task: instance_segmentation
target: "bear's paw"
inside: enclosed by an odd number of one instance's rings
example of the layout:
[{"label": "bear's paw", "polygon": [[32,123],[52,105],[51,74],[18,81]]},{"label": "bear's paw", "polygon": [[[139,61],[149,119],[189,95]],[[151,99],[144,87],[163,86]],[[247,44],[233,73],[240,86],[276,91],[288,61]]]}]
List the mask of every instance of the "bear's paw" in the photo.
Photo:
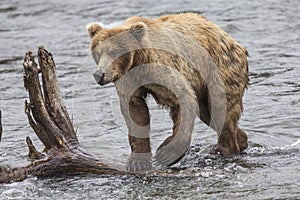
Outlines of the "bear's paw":
[{"label": "bear's paw", "polygon": [[150,153],[136,153],[132,152],[126,163],[126,171],[137,173],[139,173],[149,171],[153,169],[151,160],[152,154]]}]

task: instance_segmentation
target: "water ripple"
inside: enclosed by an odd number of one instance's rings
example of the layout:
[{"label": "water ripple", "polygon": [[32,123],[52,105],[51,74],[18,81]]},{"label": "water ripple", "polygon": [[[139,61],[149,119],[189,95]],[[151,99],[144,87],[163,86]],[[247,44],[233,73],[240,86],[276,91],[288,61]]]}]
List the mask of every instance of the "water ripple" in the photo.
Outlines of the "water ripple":
[{"label": "water ripple", "polygon": [[[25,51],[36,50],[41,43],[54,53],[63,98],[69,112],[73,117],[80,141],[88,151],[93,153],[109,163],[124,165],[130,152],[126,126],[119,109],[118,97],[113,85],[101,87],[94,83],[92,74],[96,67],[89,52],[89,40],[85,28],[88,23],[98,21],[107,28],[117,26],[130,16],[135,15],[154,17],[167,14],[191,11],[203,14],[223,28],[246,48],[250,52],[249,65],[251,83],[244,97],[244,112],[239,125],[248,133],[250,146],[244,155],[228,158],[223,158],[209,153],[217,141],[216,134],[197,120],[195,127],[193,144],[182,161],[163,173],[154,175],[117,177],[111,176],[66,176],[41,179],[31,178],[23,182],[0,186],[0,199],[149,199],[296,199],[300,199],[299,188],[299,154],[300,88],[299,83],[300,33],[300,1],[273,0],[259,1],[196,1],[192,0],[140,1],[93,1],[89,2],[77,0],[71,2],[36,0],[32,1],[2,0],[0,4],[0,108],[3,112],[3,136],[0,146],[0,165],[23,164],[27,162],[26,145],[24,141],[25,136],[34,134],[29,127],[23,109],[24,99],[28,98],[22,82],[22,62]],[[149,104],[151,115],[151,134],[153,154],[157,146],[172,132],[172,125],[167,111],[160,110],[150,99]],[[36,137],[36,143],[43,148]]]}]

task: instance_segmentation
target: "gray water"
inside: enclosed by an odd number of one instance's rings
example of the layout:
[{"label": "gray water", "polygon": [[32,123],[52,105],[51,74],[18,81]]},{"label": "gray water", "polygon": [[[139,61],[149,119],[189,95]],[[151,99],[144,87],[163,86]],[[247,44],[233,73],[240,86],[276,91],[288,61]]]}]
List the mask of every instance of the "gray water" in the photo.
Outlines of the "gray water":
[{"label": "gray water", "polygon": [[[162,176],[148,175],[143,177],[133,176],[95,176],[87,175],[38,179],[33,176],[22,182],[0,185],[0,199],[184,199],[300,199],[300,59],[300,0],[234,1],[194,1],[190,0],[180,1],[91,1],[29,1],[1,0],[0,5],[0,108],[3,113],[3,136],[0,145],[0,165],[19,166],[28,164],[25,136],[30,136],[39,150],[43,147],[28,124],[24,112],[24,101],[28,96],[23,86],[22,73],[22,60],[26,50],[36,51],[39,45],[43,45],[55,55],[60,86],[64,101],[77,129],[78,137],[86,151],[115,166],[123,167],[130,152],[127,140],[127,130],[118,106],[118,97],[112,85],[100,88],[91,76],[96,67],[89,52],[89,38],[85,29],[86,24],[96,21],[107,27],[116,26],[128,17],[135,15],[155,17],[165,14],[187,11],[197,11],[222,27],[250,51],[249,63],[251,84],[244,96],[244,112],[239,125],[248,133],[250,146],[244,155],[231,158],[223,158],[208,154],[217,140],[217,135],[197,119],[193,135],[193,143],[185,158]],[[152,118],[152,146],[154,151],[167,135],[171,133],[171,121],[166,110],[162,110],[154,103],[153,99],[149,99]]]}]

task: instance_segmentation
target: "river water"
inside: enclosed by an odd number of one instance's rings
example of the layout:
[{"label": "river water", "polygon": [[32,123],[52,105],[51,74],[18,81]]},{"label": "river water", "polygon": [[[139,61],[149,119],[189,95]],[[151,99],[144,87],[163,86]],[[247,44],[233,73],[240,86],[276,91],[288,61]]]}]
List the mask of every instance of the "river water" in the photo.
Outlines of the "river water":
[{"label": "river water", "polygon": [[[28,124],[24,111],[24,102],[27,97],[22,78],[22,62],[25,52],[29,50],[36,52],[39,45],[44,45],[49,51],[53,52],[65,105],[72,116],[78,133],[78,137],[86,151],[100,158],[107,164],[123,167],[130,152],[127,140],[127,130],[118,106],[118,97],[113,86],[109,85],[101,88],[95,83],[92,74],[96,68],[89,50],[89,38],[85,29],[86,24],[96,21],[107,27],[116,26],[128,17],[135,15],[154,17],[166,14],[187,11],[200,12],[210,20],[218,24],[248,49],[251,56],[249,62],[251,83],[244,97],[244,111],[239,125],[248,133],[250,146],[244,155],[231,158],[222,158],[208,154],[217,140],[216,134],[196,119],[191,148],[183,160],[164,175],[157,176],[149,175],[141,177],[131,176],[116,177],[112,176],[76,176],[39,179],[32,177],[22,182],[0,185],[0,199],[184,199],[300,199],[300,37],[300,1],[292,0],[240,1],[229,0],[195,1],[191,0],[179,1],[94,1],[90,2],[81,0],[67,1],[51,1],[39,0],[31,1],[1,0],[0,5],[0,108],[3,114],[3,134],[0,146],[0,166],[19,166],[28,164],[25,136],[30,136],[39,150],[43,147]],[[171,133],[171,121],[166,110],[162,110],[154,103],[153,99],[149,99],[152,129],[152,147],[154,151],[167,135]]]}]

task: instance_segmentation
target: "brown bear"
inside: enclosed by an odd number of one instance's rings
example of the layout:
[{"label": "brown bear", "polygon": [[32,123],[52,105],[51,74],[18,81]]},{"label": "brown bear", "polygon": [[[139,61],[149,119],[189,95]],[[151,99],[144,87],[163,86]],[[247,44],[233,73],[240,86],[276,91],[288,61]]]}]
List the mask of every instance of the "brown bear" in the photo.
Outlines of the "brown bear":
[{"label": "brown bear", "polygon": [[150,19],[136,16],[128,18],[123,25],[114,28],[106,29],[95,23],[88,25],[87,29],[91,38],[91,47],[92,55],[98,67],[94,75],[98,84],[103,85],[111,82],[115,84],[120,100],[121,111],[127,125],[129,141],[132,152],[127,162],[127,170],[138,172],[152,169],[152,157],[150,143],[150,117],[146,99],[150,94],[158,104],[170,109],[170,116],[173,122],[173,133],[159,146],[153,159],[154,162],[162,166],[169,166],[180,160],[186,152],[190,144],[194,121],[197,116],[206,124],[215,130],[219,136],[215,150],[223,156],[239,154],[248,147],[247,136],[238,126],[238,122],[243,109],[242,98],[249,82],[248,73],[247,50],[231,37],[222,29],[199,14],[191,13],[184,13],[162,16],[155,19]]}]

